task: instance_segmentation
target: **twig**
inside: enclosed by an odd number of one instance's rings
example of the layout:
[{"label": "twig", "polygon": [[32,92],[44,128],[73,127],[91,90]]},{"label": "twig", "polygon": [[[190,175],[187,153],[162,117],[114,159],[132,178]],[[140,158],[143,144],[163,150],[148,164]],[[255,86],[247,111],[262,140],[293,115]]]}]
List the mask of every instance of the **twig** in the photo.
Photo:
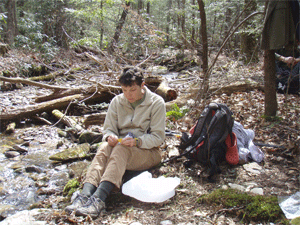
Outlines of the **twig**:
[{"label": "twig", "polygon": [[245,206],[237,207],[234,206],[234,207],[228,209],[226,208],[221,209],[208,215],[210,217],[216,214],[222,213],[225,212],[230,212],[235,210],[239,210],[245,208]]},{"label": "twig", "polygon": [[67,107],[64,114],[57,122],[52,125],[52,127],[56,126],[66,115],[69,108],[72,103],[76,101],[77,100],[74,100],[70,101],[70,102]]},{"label": "twig", "polygon": [[98,91],[98,87],[96,84],[96,89],[94,93],[88,97],[80,101],[79,104],[93,97]]}]

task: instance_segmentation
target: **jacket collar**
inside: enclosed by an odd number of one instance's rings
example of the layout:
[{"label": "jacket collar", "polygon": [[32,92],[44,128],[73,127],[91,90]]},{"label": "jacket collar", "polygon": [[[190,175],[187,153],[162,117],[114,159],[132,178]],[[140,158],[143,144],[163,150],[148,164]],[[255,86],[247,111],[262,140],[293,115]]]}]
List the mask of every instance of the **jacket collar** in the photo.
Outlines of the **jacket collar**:
[{"label": "jacket collar", "polygon": [[[151,97],[151,91],[145,86],[144,85],[145,94],[145,96],[146,94],[145,99],[140,105],[150,105],[154,102],[153,101]],[[120,95],[121,99],[120,104],[125,105],[130,105],[129,101],[125,98],[125,97],[123,93]]]}]

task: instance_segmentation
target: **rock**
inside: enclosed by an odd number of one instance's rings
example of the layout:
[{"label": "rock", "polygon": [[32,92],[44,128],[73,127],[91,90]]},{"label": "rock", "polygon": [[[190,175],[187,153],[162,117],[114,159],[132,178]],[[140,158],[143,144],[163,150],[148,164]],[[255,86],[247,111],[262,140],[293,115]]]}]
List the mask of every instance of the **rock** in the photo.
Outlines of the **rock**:
[{"label": "rock", "polygon": [[171,225],[174,223],[172,221],[168,220],[163,220],[165,221],[161,221],[160,224],[163,225]]},{"label": "rock", "polygon": [[0,225],[10,225],[14,224],[31,225],[42,225],[47,224],[47,221],[38,221],[33,217],[35,216],[42,213],[43,212],[48,212],[51,210],[47,209],[34,209],[32,210],[25,210],[18,212],[15,214],[11,216],[0,222]]},{"label": "rock", "polygon": [[14,150],[22,154],[27,153],[28,153],[28,150],[24,147],[20,145],[14,145],[13,148]]},{"label": "rock", "polygon": [[85,131],[87,132],[83,132],[79,137],[79,143],[94,143],[101,142],[102,140],[103,134],[95,132]]},{"label": "rock", "polygon": [[86,143],[84,143],[68,149],[64,150],[49,157],[50,160],[59,161],[68,161],[73,160],[86,158],[91,156],[91,154],[89,154],[90,148],[90,144]]},{"label": "rock", "polygon": [[80,177],[80,176],[85,173],[84,172],[90,164],[91,162],[84,160],[85,161],[81,161],[75,162],[69,165],[68,167],[71,172],[69,172],[73,174],[71,175],[75,177]]},{"label": "rock", "polygon": [[58,187],[62,187],[63,186],[68,182],[69,178],[69,173],[65,172],[66,171],[62,171],[60,172],[54,173],[51,177],[49,182],[49,186],[53,186],[53,185]]},{"label": "rock", "polygon": [[246,164],[244,164],[243,167],[246,171],[252,174],[260,174],[262,170],[262,168],[258,163],[254,162]]},{"label": "rock", "polygon": [[30,166],[27,166],[25,169],[26,172],[29,173],[42,173],[43,171],[41,168],[34,165]]},{"label": "rock", "polygon": [[9,150],[5,152],[4,155],[8,158],[14,158],[20,156],[20,153],[15,151],[13,151]]},{"label": "rock", "polygon": [[100,143],[96,143],[91,146],[90,150],[92,153],[96,153],[99,147],[103,142],[98,142]]},{"label": "rock", "polygon": [[244,192],[246,188],[243,186],[242,185],[229,183],[228,186],[233,189],[239,190],[243,192]]},{"label": "rock", "polygon": [[0,153],[4,153],[3,154],[7,151],[12,149],[12,147],[8,145],[3,145],[1,146],[0,147]]},{"label": "rock", "polygon": [[260,195],[264,195],[263,188],[254,188],[250,190],[250,192],[256,194]]},{"label": "rock", "polygon": [[14,132],[15,131],[16,123],[14,122],[12,123],[10,123],[7,127],[6,131],[5,132],[6,134],[10,134]]},{"label": "rock", "polygon": [[67,137],[68,135],[68,133],[67,132],[60,129],[59,128],[57,132],[59,137]]}]

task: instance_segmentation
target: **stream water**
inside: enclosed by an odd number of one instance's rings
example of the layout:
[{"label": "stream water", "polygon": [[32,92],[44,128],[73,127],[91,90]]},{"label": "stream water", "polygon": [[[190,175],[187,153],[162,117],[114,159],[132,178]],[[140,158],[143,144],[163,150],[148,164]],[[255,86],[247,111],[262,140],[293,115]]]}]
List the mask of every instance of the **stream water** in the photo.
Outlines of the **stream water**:
[{"label": "stream water", "polygon": [[[66,164],[55,164],[49,160],[49,156],[61,150],[58,146],[58,143],[64,142],[61,148],[65,148],[72,143],[64,139],[60,138],[57,133],[57,128],[48,126],[40,126],[38,127],[32,127],[16,129],[15,133],[8,135],[4,134],[0,134],[0,212],[1,220],[21,210],[27,209],[33,204],[37,203],[41,200],[50,196],[62,190],[67,181],[70,179],[70,170]],[[6,154],[8,150],[17,145],[28,152],[19,154],[15,151],[13,157]]]}]

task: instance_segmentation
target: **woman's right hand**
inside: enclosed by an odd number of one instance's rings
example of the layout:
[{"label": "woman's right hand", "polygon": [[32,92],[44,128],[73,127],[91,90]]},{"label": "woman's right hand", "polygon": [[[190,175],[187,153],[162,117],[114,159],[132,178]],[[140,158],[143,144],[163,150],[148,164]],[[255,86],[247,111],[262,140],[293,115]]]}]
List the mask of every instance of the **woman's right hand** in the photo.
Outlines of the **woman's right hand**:
[{"label": "woman's right hand", "polygon": [[107,139],[107,141],[109,145],[109,146],[114,147],[118,144],[118,138],[115,136],[109,136]]}]

